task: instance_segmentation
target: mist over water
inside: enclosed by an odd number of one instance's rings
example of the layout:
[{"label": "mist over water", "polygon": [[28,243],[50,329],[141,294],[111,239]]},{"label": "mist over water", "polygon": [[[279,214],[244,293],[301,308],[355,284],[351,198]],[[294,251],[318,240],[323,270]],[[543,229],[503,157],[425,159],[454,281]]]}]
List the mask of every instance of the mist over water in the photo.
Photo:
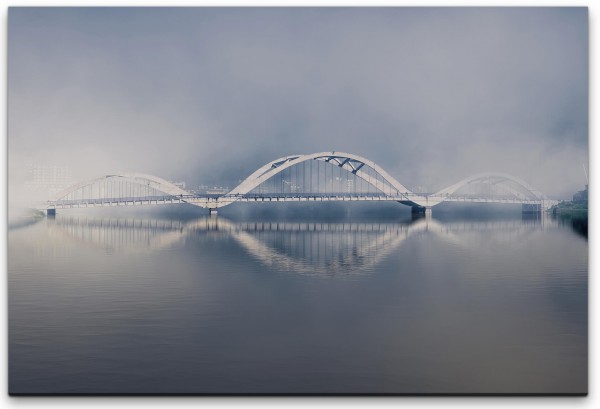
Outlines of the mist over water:
[{"label": "mist over water", "polygon": [[8,32],[9,200],[47,200],[25,186],[31,178],[29,164],[66,173],[71,183],[97,176],[125,172],[143,172],[192,186],[205,185],[231,188],[260,166],[282,156],[334,150],[359,154],[377,163],[408,188],[432,193],[477,172],[498,171],[518,176],[553,199],[567,199],[587,182],[582,165],[588,166],[588,29],[586,8],[354,8],[323,9],[305,8],[185,8],[136,9],[132,8],[10,8]]},{"label": "mist over water", "polygon": [[9,368],[11,393],[376,393],[584,393],[587,388],[587,241],[568,225],[548,218],[523,218],[518,213],[467,218],[446,213],[440,218],[411,218],[410,213],[387,216],[295,216],[273,215],[190,217],[128,215],[96,216],[64,211],[55,217],[9,231]]}]

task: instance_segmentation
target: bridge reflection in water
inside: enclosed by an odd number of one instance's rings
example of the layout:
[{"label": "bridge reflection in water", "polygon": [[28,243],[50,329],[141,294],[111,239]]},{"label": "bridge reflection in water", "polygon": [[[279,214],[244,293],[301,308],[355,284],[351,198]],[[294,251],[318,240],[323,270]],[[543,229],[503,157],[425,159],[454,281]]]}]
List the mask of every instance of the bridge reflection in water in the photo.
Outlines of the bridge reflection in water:
[{"label": "bridge reflection in water", "polygon": [[544,228],[542,219],[515,220],[473,221],[442,223],[430,217],[423,217],[404,222],[345,222],[341,223],[284,221],[234,221],[221,217],[205,217],[189,221],[175,220],[122,218],[99,218],[68,216],[62,216],[46,220],[54,238],[73,240],[103,249],[107,252],[139,254],[167,250],[181,245],[191,238],[203,240],[226,239],[232,238],[244,251],[270,270],[328,277],[348,277],[372,273],[375,267],[411,239],[415,240],[424,235],[431,235],[451,245],[469,247],[475,240],[480,246],[483,242],[493,252],[504,246],[516,246],[528,240],[533,233]]}]

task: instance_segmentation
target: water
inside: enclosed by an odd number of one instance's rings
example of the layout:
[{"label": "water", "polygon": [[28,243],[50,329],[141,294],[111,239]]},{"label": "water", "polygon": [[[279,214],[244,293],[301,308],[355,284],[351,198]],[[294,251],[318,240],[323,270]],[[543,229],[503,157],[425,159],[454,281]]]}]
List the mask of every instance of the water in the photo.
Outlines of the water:
[{"label": "water", "polygon": [[524,220],[519,216],[500,219],[436,218],[415,220],[331,218],[226,219],[220,216],[183,220],[156,217],[113,217],[71,216],[65,214],[9,230],[9,388],[11,393],[521,393],[585,393],[587,389],[587,239],[569,225],[552,219]]}]

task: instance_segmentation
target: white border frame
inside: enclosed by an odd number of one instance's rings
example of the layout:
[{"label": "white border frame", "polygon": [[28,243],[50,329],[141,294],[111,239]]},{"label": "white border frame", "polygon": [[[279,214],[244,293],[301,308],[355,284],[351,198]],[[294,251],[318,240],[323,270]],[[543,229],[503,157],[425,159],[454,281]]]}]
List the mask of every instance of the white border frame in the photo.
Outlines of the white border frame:
[{"label": "white border frame", "polygon": [[[589,397],[581,397],[331,397],[305,397],[151,397],[8,397],[7,328],[7,274],[0,279],[0,346],[0,406],[7,407],[29,408],[33,407],[78,408],[84,406],[92,408],[105,407],[115,408],[178,407],[226,408],[237,407],[272,408],[286,407],[337,408],[376,407],[428,408],[441,406],[454,408],[505,407],[517,408],[526,407],[548,408],[568,406],[587,407],[597,407],[600,403],[597,372],[599,360],[596,352],[597,324],[600,313],[594,295],[598,296],[598,282],[593,275],[597,269],[595,252],[598,248],[595,238],[599,230],[594,209],[590,215],[589,264]],[[593,74],[600,45],[594,25],[594,20],[600,9],[600,3],[588,1],[529,0],[525,2],[517,0],[491,1],[450,1],[446,0],[428,1],[378,0],[372,3],[355,1],[327,0],[320,1],[310,0],[259,1],[241,0],[203,1],[177,0],[173,2],[152,0],[105,1],[73,0],[50,1],[46,0],[8,0],[2,9],[0,50],[3,62],[0,66],[0,71],[4,80],[0,82],[0,92],[3,96],[0,103],[0,120],[7,138],[7,36],[8,6],[217,6],[531,6],[582,6],[589,7],[590,79],[589,146],[591,159],[600,157],[594,138],[594,118],[600,117],[600,111],[594,103],[594,96],[598,94],[599,89]],[[2,162],[0,180],[0,210],[4,216],[0,218],[1,235],[0,252],[2,270],[6,273],[7,259],[7,139],[0,145]],[[600,171],[590,159],[590,179],[595,182]],[[590,203],[593,208],[597,202],[596,190],[592,185]]]}]

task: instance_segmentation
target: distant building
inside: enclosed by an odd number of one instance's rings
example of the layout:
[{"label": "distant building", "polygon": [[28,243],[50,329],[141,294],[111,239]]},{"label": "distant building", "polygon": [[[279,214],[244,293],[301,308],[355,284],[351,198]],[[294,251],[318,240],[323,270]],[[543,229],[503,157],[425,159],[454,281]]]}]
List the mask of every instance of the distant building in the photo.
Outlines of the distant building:
[{"label": "distant building", "polygon": [[25,189],[31,192],[35,196],[39,198],[47,198],[74,184],[74,181],[71,169],[67,166],[61,166],[37,163],[29,161],[26,165],[26,176],[24,184]]},{"label": "distant building", "polygon": [[206,194],[224,194],[228,193],[229,189],[228,188],[220,187],[214,187],[210,189],[208,189],[206,190]]},{"label": "distant building", "polygon": [[182,182],[170,182],[172,183],[176,186],[184,190],[186,189],[186,182],[180,181]]},{"label": "distant building", "polygon": [[573,195],[573,202],[577,203],[581,203],[589,201],[588,200],[588,185],[586,185],[584,190],[578,192]]}]

